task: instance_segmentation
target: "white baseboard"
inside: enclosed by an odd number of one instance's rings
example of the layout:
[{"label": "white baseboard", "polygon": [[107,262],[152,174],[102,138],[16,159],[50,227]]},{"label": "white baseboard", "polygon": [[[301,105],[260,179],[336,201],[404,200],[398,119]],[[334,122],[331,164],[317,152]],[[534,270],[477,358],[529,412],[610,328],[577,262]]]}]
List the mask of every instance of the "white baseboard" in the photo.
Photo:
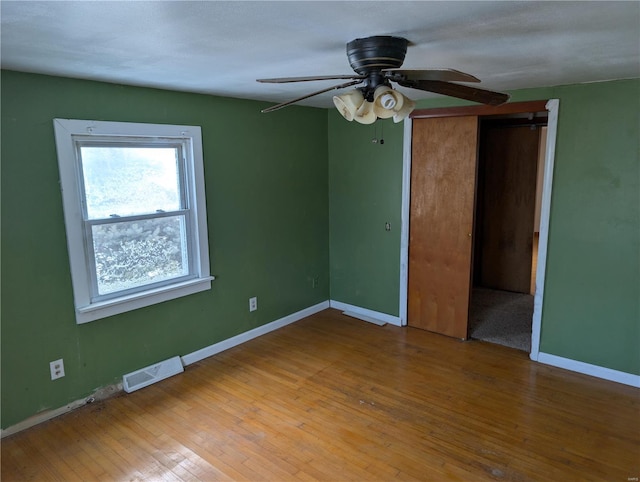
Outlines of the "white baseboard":
[{"label": "white baseboard", "polygon": [[[384,321],[397,326],[401,326],[400,318],[390,315],[332,300],[322,302],[221,342],[214,344],[181,357],[183,365],[188,365],[236,346],[270,332],[329,308],[333,308]],[[619,371],[540,352],[534,361],[580,373],[640,388],[640,375],[635,375]],[[8,428],[0,430],[0,439],[29,428],[69,412],[86,404],[106,398],[122,390],[122,383],[100,388],[91,396],[74,401],[60,408],[44,411]]]},{"label": "white baseboard", "polygon": [[90,396],[74,401],[62,407],[56,409],[46,410],[36,414],[23,421],[16,424],[5,429],[0,430],[0,439],[27,429],[52,419],[76,409],[87,404],[102,400],[107,398],[118,392],[122,391],[122,383],[117,383],[99,389]]},{"label": "white baseboard", "polygon": [[368,322],[379,326],[383,326],[387,324],[385,321],[382,321],[376,318],[348,311],[343,311],[342,314]]},{"label": "white baseboard", "polygon": [[347,311],[355,314],[380,320],[397,326],[401,326],[401,321],[399,317],[359,307],[345,303],[333,300],[330,300],[330,307],[343,311]]},{"label": "white baseboard", "polygon": [[1,431],[1,438],[17,433],[54,418],[87,404],[86,399],[80,399],[72,402],[64,406],[59,408],[38,413],[27,419]]},{"label": "white baseboard", "polygon": [[[280,319],[244,333],[181,357],[182,363],[186,365],[193,363],[277,329],[329,308],[329,301],[325,301],[287,316]],[[0,431],[0,439],[29,428],[64,414],[85,405],[108,397],[115,393],[123,390],[122,382],[98,390],[92,395],[72,402],[62,407],[41,412],[19,423]]]},{"label": "white baseboard", "polygon": [[182,363],[186,366],[246,342],[252,339],[273,331],[324,310],[330,307],[328,300],[315,305],[266,324],[233,337],[206,347],[186,355],[182,356]]},{"label": "white baseboard", "polygon": [[640,375],[636,375],[590,364],[545,353],[539,352],[536,360],[541,363],[596,377],[599,378],[635,387],[640,389]]}]

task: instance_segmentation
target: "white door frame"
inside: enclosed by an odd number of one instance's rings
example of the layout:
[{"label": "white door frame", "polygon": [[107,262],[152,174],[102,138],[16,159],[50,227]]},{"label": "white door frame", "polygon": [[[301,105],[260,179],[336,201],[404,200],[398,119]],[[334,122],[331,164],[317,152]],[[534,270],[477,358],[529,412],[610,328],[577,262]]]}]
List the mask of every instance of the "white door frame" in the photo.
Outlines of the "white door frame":
[{"label": "white door frame", "polygon": [[[547,137],[541,206],[538,257],[532,326],[532,338],[530,358],[534,361],[538,361],[540,340],[547,253],[551,196],[552,192],[559,103],[559,99],[550,99],[545,106],[548,112]],[[404,122],[402,193],[401,216],[400,280],[399,313],[401,325],[407,326],[408,276],[409,221],[410,211],[410,184],[411,162],[412,128],[412,119],[407,118]]]}]

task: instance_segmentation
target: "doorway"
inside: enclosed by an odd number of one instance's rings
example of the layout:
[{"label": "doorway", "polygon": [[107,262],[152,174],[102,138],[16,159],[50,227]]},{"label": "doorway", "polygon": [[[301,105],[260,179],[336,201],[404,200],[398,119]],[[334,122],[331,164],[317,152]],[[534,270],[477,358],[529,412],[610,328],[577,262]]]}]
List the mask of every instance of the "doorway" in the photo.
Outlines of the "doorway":
[{"label": "doorway", "polygon": [[[470,116],[482,117],[533,113],[546,111],[548,115],[548,127],[547,144],[544,150],[544,171],[540,194],[539,240],[537,261],[535,271],[535,287],[530,358],[534,360],[538,358],[540,335],[540,325],[542,317],[544,279],[545,275],[549,217],[555,147],[559,101],[553,99],[548,101],[533,101],[507,104],[495,107],[481,106],[420,110],[413,113],[411,118],[405,121],[404,130],[403,183],[400,282],[400,318],[403,325],[410,325],[408,317],[408,308],[411,302],[409,294],[409,260],[411,208],[412,156],[414,125],[419,120],[431,118]],[[456,298],[456,302],[466,302],[466,308],[462,305],[462,311],[468,312],[472,290],[468,289],[466,297]],[[467,276],[471,285],[474,261],[472,260],[467,267]],[[461,338],[468,338],[468,326],[463,336],[455,336]],[[448,309],[442,302],[441,310]],[[428,306],[430,300],[426,300],[423,305]],[[470,232],[469,239],[474,234]]]},{"label": "doorway", "polygon": [[490,342],[530,352],[539,236],[539,225],[547,125],[547,111],[535,113],[480,117],[480,125],[474,234],[472,286],[468,322],[469,338]]}]

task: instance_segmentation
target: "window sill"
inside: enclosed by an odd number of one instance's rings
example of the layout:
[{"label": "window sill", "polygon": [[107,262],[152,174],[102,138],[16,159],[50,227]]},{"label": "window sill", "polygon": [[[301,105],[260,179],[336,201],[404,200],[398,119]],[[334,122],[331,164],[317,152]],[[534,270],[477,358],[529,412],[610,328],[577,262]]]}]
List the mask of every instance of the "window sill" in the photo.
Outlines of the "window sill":
[{"label": "window sill", "polygon": [[211,289],[211,282],[216,278],[212,276],[203,277],[143,292],[99,302],[84,306],[76,307],[76,320],[78,324],[86,323],[110,316],[159,303],[207,290]]}]

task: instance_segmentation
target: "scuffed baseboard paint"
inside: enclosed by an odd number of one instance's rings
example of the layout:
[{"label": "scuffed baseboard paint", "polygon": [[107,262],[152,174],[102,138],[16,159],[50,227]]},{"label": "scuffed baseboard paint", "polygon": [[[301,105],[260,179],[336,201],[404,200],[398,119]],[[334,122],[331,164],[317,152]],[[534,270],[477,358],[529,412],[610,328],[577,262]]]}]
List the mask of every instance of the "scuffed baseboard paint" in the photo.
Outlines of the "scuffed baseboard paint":
[{"label": "scuffed baseboard paint", "polygon": [[94,393],[87,397],[71,402],[65,406],[54,409],[42,411],[32,416],[21,422],[0,431],[0,439],[27,429],[72,411],[85,405],[104,400],[118,393],[123,391],[122,383],[117,383],[97,389]]},{"label": "scuffed baseboard paint", "polygon": [[[244,333],[181,357],[182,363],[186,365],[193,363],[272,331],[329,308],[329,301],[325,301]],[[23,421],[0,431],[0,439],[32,427],[74,410],[87,404],[103,400],[123,391],[122,382],[97,389],[92,395],[69,403],[62,407],[43,411],[34,415]]]}]

